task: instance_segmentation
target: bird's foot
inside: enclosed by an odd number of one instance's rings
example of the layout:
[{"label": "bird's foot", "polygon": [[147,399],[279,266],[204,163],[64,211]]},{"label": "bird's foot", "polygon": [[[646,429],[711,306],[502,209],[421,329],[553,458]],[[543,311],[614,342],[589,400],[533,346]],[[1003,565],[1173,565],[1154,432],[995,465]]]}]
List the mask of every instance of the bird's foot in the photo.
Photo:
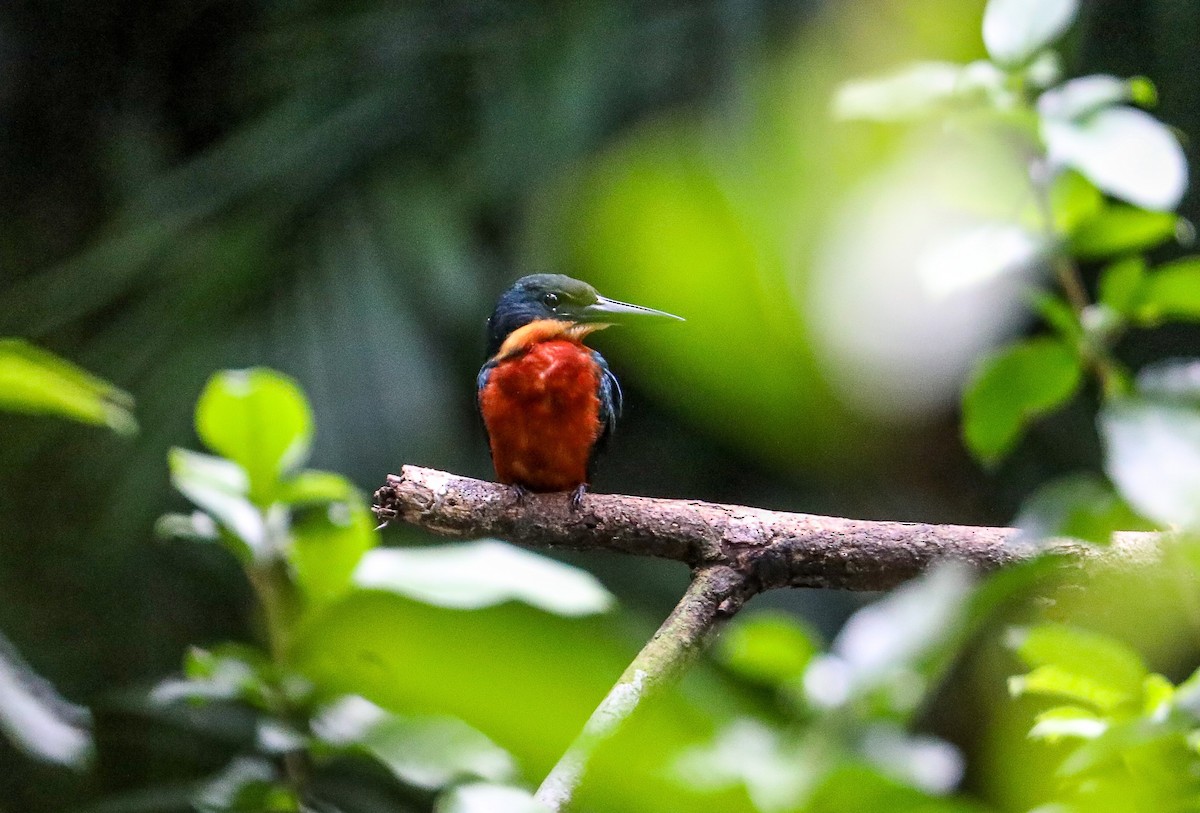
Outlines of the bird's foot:
[{"label": "bird's foot", "polygon": [[529,497],[532,492],[521,484],[512,484],[511,487],[514,499],[514,504],[518,506],[524,506],[528,497]]},{"label": "bird's foot", "polygon": [[571,493],[569,499],[569,506],[572,511],[577,511],[581,509],[584,496],[588,489],[587,483],[584,483],[577,486]]}]

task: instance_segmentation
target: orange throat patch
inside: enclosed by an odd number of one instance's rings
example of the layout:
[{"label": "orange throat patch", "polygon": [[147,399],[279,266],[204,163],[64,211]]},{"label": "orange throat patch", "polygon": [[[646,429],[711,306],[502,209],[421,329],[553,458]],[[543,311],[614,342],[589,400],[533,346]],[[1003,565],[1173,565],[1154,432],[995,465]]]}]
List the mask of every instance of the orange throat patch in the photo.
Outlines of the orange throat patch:
[{"label": "orange throat patch", "polygon": [[561,338],[581,345],[584,338],[593,332],[609,327],[608,323],[592,323],[584,324],[560,320],[544,319],[531,322],[513,331],[506,337],[494,359],[500,361],[527,350],[536,344],[557,338]]}]

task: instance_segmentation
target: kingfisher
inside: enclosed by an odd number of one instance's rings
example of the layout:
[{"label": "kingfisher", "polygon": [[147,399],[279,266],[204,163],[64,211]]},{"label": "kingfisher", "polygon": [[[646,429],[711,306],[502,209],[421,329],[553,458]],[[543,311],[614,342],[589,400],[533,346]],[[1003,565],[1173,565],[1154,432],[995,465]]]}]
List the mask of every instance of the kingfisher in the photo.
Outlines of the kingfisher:
[{"label": "kingfisher", "polygon": [[591,285],[561,274],[536,274],[522,277],[501,295],[487,323],[487,359],[477,377],[477,404],[485,425],[497,481],[515,487],[519,501],[529,492],[570,492],[570,506],[578,510],[587,489],[593,461],[608,439],[622,410],[622,393],[617,379],[600,353],[584,345],[584,339],[593,332],[633,318],[652,317],[683,320],[671,314],[602,297]]}]

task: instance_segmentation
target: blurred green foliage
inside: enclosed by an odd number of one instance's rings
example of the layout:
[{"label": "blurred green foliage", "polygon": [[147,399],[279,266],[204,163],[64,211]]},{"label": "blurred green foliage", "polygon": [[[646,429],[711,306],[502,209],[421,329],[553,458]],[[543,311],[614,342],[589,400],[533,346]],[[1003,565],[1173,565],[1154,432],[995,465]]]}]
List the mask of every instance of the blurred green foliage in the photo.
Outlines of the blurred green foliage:
[{"label": "blurred green foliage", "polygon": [[1024,425],[1033,418],[1057,408],[1077,392],[1082,376],[1081,362],[1068,347],[1052,338],[1036,338],[1009,346],[986,361],[964,395],[964,439],[972,451],[985,461],[994,461],[1014,446]]},{"label": "blurred green foliage", "polygon": [[[608,609],[611,596],[587,574],[499,543],[439,546],[409,551],[373,551],[378,535],[360,493],[333,474],[304,469],[313,429],[309,404],[292,380],[260,368],[216,374],[207,384],[196,405],[197,434],[224,458],[174,450],[172,481],[200,510],[192,514],[167,517],[158,528],[190,540],[219,543],[241,562],[256,599],[263,625],[264,649],[229,644],[212,651],[192,650],[183,677],[162,683],[150,694],[151,708],[189,700],[209,707],[218,702],[243,704],[257,717],[255,738],[216,777],[197,786],[192,803],[201,810],[297,810],[354,804],[322,789],[320,773],[347,757],[368,757],[382,764],[411,796],[431,795],[467,777],[500,782],[516,778],[517,764],[507,752],[459,718],[482,720],[497,737],[508,733],[495,715],[464,699],[470,694],[455,681],[476,679],[478,668],[487,665],[484,644],[469,649],[474,665],[451,661],[452,672],[433,667],[419,671],[427,689],[423,694],[411,682],[412,662],[445,663],[456,647],[443,641],[421,656],[418,635],[427,631],[443,639],[446,621],[420,616],[430,605],[480,609],[516,601],[566,616],[586,616]],[[512,700],[533,688],[519,676],[534,673],[542,682],[553,677],[533,660],[548,641],[531,639],[524,660],[517,641],[505,648],[514,665]],[[544,626],[543,613],[514,626],[524,637]],[[472,635],[487,635],[488,619],[468,625]],[[543,713],[551,708],[547,691],[537,692]],[[498,664],[489,670],[493,681],[500,679]]]},{"label": "blurred green foliage", "polygon": [[[347,758],[368,758],[384,766],[405,795],[417,800],[448,790],[440,805],[466,807],[479,792],[452,789],[464,778],[531,785],[548,771],[630,653],[610,621],[583,618],[609,609],[610,596],[586,574],[495,542],[389,551],[373,551],[376,532],[354,518],[366,511],[353,488],[292,489],[293,481],[332,481],[332,476],[302,469],[312,428],[307,403],[292,381],[265,369],[217,373],[201,393],[195,413],[199,434],[229,458],[186,453],[187,465],[175,465],[173,481],[202,511],[161,522],[160,528],[203,543],[218,542],[240,561],[256,596],[266,648],[229,645],[189,653],[182,678],[163,681],[149,694],[146,715],[188,700],[207,714],[232,703],[251,713],[253,737],[229,754],[229,765],[196,785],[191,802],[199,810],[367,809],[321,784],[324,773],[342,771]],[[696,810],[716,801],[723,810],[782,811],[820,807],[825,796],[874,799],[948,810],[970,809],[939,798],[955,788],[963,770],[954,746],[927,735],[909,735],[904,729],[932,691],[967,629],[992,602],[972,610],[970,575],[949,567],[932,573],[853,616],[825,655],[806,629],[781,615],[752,617],[734,631],[720,650],[726,668],[773,691],[781,718],[771,723],[744,703],[700,704],[685,689],[656,700],[602,754],[590,772],[579,804],[613,810]],[[567,659],[560,657],[579,636],[589,642]],[[257,433],[267,415],[282,416],[269,432]],[[851,767],[855,772],[854,789],[840,785]],[[521,795],[511,786],[503,793],[519,802]],[[482,674],[490,691],[476,691]],[[461,625],[453,616],[471,610]]]},{"label": "blurred green foliage", "polygon": [[[917,78],[922,104],[907,106],[905,115],[921,115],[970,89],[971,104],[1014,119],[1025,132],[1031,196],[1040,201],[1043,254],[1059,291],[1034,297],[1035,308],[1055,334],[1011,344],[986,360],[963,396],[964,438],[974,454],[990,463],[1009,452],[1030,419],[1062,407],[1078,390],[1083,376],[1093,377],[1101,400],[1098,422],[1108,483],[1095,476],[1078,476],[1041,486],[1019,517],[1026,541],[1071,535],[1107,545],[1116,530],[1144,527],[1175,531],[1161,540],[1164,569],[1182,567],[1174,587],[1194,607],[1196,537],[1200,524],[1196,509],[1200,485],[1200,358],[1182,358],[1143,368],[1135,378],[1114,353],[1127,330],[1159,327],[1165,320],[1194,320],[1193,301],[1200,293],[1194,258],[1183,258],[1151,271],[1143,252],[1192,229],[1171,212],[1183,200],[1188,166],[1176,137],[1154,117],[1125,103],[1153,104],[1158,97],[1147,80],[1095,75],[1057,84],[1057,59],[1041,50],[1063,34],[1079,10],[1071,0],[1034,5],[1015,0],[991,0],[984,17],[984,40],[997,66],[962,70],[984,81],[940,84],[941,73]],[[1161,674],[1150,672],[1139,652],[1112,636],[1064,624],[1040,624],[1010,631],[1011,644],[1030,672],[1008,679],[1012,695],[1048,696],[1066,702],[1037,714],[1028,737],[1051,744],[1069,742],[1053,772],[1054,786],[1026,796],[1044,802],[1039,811],[1115,811],[1191,809],[1198,798],[1197,718],[1191,700],[1196,673],[1177,687]],[[1081,274],[1078,260],[1111,260],[1098,278],[1094,303]],[[869,84],[859,83],[855,93],[870,99]],[[1102,193],[1130,204],[1109,204]]]},{"label": "blurred green foliage", "polygon": [[[114,431],[127,434],[136,431],[131,398],[109,383],[48,352],[20,340],[0,338],[0,410],[56,415],[84,423],[105,425]],[[35,759],[81,771],[92,768],[95,746],[90,730],[91,718],[86,709],[66,701],[51,684],[35,672],[0,632],[0,731],[12,744]]]},{"label": "blurred green foliage", "polygon": [[18,339],[0,339],[0,410],[56,415],[87,423],[103,425],[126,434],[136,431],[137,425],[131,411],[133,406],[131,397],[114,386],[47,352]]},{"label": "blurred green foliage", "polygon": [[[1041,50],[1065,30],[1064,3],[995,3],[969,2],[606,1],[566,6],[524,2],[177,2],[7,5],[0,10],[0,198],[0,335],[2,405],[133,428],[127,397],[59,359],[68,357],[137,396],[139,435],[119,438],[36,417],[0,413],[0,625],[22,653],[17,683],[51,699],[36,671],[93,714],[91,731],[71,702],[48,702],[67,744],[95,737],[94,770],[73,776],[0,742],[0,810],[291,809],[297,805],[281,753],[312,759],[311,797],[353,810],[518,810],[679,591],[684,574],[654,563],[578,557],[621,598],[622,614],[587,615],[612,601],[587,575],[479,548],[446,550],[479,565],[462,584],[389,577],[433,564],[384,550],[358,490],[410,460],[481,475],[489,469],[470,394],[492,296],[524,270],[566,270],[619,298],[653,303],[689,318],[686,332],[602,336],[631,406],[597,484],[602,489],[714,499],[847,515],[1002,524],[1020,512],[1029,539],[1067,533],[1102,542],[1114,527],[1194,526],[1198,460],[1194,364],[1145,365],[1195,351],[1198,278],[1171,240],[1187,241],[1198,198],[1184,189],[1177,140],[1138,106],[1195,136],[1200,9],[1167,0],[1086,3],[1055,64]],[[1084,809],[1158,809],[1190,792],[1189,688],[1196,655],[1195,552],[1181,544],[1162,572],[1101,576],[1054,593],[1042,570],[974,588],[949,576],[836,630],[856,602],[801,592],[758,599],[776,614],[739,622],[720,651],[602,753],[582,796],[592,810],[1028,809],[1052,799]],[[1030,340],[1084,373],[1018,382],[994,370],[966,429],[995,465],[981,474],[957,440],[952,406],[981,354],[1029,327],[1029,260],[1043,245],[1044,210],[1026,197],[1025,153],[1012,157],[1011,137],[1062,167],[1048,189],[1051,255],[1072,257],[1092,303],[1080,313],[1057,291],[1034,298],[1050,332]],[[1134,644],[1149,675],[1139,703],[1045,716],[997,696],[1019,665],[994,642],[1008,615],[1034,631],[1045,618],[1088,630],[1030,667],[1078,679],[1079,660]],[[1082,719],[1113,732],[1051,745],[1024,739]],[[1095,161],[1097,143],[1130,159],[1151,143],[1154,162]],[[998,137],[986,108],[1023,98]],[[821,676],[856,690],[842,699],[809,691]],[[1005,26],[1004,7],[1037,11],[1036,26]],[[1118,770],[1109,757],[1134,737],[1139,758]],[[845,81],[927,59],[878,83]],[[214,369],[272,365],[222,376],[201,393]],[[410,749],[432,735],[462,747]],[[157,530],[197,544],[154,545]],[[392,530],[386,540],[407,547],[416,534]],[[220,457],[188,452],[196,435]],[[1060,474],[1105,471],[1061,485]]]},{"label": "blurred green foliage", "polygon": [[1149,672],[1137,652],[1116,640],[1081,629],[1049,624],[1018,631],[1013,637],[1013,647],[1032,672],[1009,679],[1012,693],[1048,696],[1070,703],[1049,708],[1038,713],[1029,737],[1050,743],[1070,743],[1056,769],[1058,809],[1069,811],[1123,811],[1137,809],[1186,809],[1195,804],[1199,788],[1195,773],[1198,724],[1194,697],[1198,678],[1194,675],[1177,687],[1162,675]]}]

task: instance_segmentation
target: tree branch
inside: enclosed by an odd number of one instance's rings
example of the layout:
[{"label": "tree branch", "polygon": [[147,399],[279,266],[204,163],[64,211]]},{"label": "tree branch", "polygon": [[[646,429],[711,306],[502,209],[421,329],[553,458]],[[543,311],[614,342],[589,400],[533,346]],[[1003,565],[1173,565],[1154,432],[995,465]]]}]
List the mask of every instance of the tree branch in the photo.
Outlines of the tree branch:
[{"label": "tree branch", "polygon": [[691,663],[718,629],[720,622],[734,614],[746,598],[744,577],[730,568],[718,565],[697,572],[686,593],[671,614],[626,669],[617,682],[593,713],[580,733],[540,786],[535,798],[552,811],[564,810],[582,780],[588,762],[599,746],[614,735],[642,701],[663,685],[667,685]]},{"label": "tree branch", "polygon": [[[695,576],[680,603],[622,675],[540,787],[535,798],[551,812],[566,811],[598,746],[613,736],[650,693],[672,681],[695,658],[720,625],[756,593],[781,587],[817,587],[880,591],[910,579],[941,560],[964,562],[979,571],[990,571],[1036,556],[1042,548],[1020,540],[1015,529],[866,521],[698,502],[588,493],[578,511],[570,508],[567,494],[518,496],[510,487],[408,465],[375,493],[375,513],[384,524],[399,519],[444,536],[463,538],[495,536],[526,547],[609,551],[677,560],[691,566]],[[1053,547],[1076,560],[1099,559],[1130,566],[1159,560],[1159,534],[1120,533],[1109,548],[1100,549],[1064,541]]]},{"label": "tree branch", "polygon": [[[443,536],[460,538],[497,537],[527,547],[616,552],[677,560],[695,569],[723,565],[743,575],[751,593],[785,587],[815,587],[854,590],[885,590],[916,576],[939,560],[957,560],[985,573],[1033,557],[1041,549],[1020,540],[1015,529],[858,520],[691,501],[588,493],[578,511],[571,510],[565,495],[531,495],[519,502],[510,487],[414,466],[404,466],[401,476],[391,475],[375,495],[375,513],[383,523],[399,519]],[[1151,563],[1159,558],[1157,533],[1118,533],[1111,548],[1096,548],[1065,541],[1053,545],[1055,551],[1083,559],[1100,558],[1125,564]]]}]

